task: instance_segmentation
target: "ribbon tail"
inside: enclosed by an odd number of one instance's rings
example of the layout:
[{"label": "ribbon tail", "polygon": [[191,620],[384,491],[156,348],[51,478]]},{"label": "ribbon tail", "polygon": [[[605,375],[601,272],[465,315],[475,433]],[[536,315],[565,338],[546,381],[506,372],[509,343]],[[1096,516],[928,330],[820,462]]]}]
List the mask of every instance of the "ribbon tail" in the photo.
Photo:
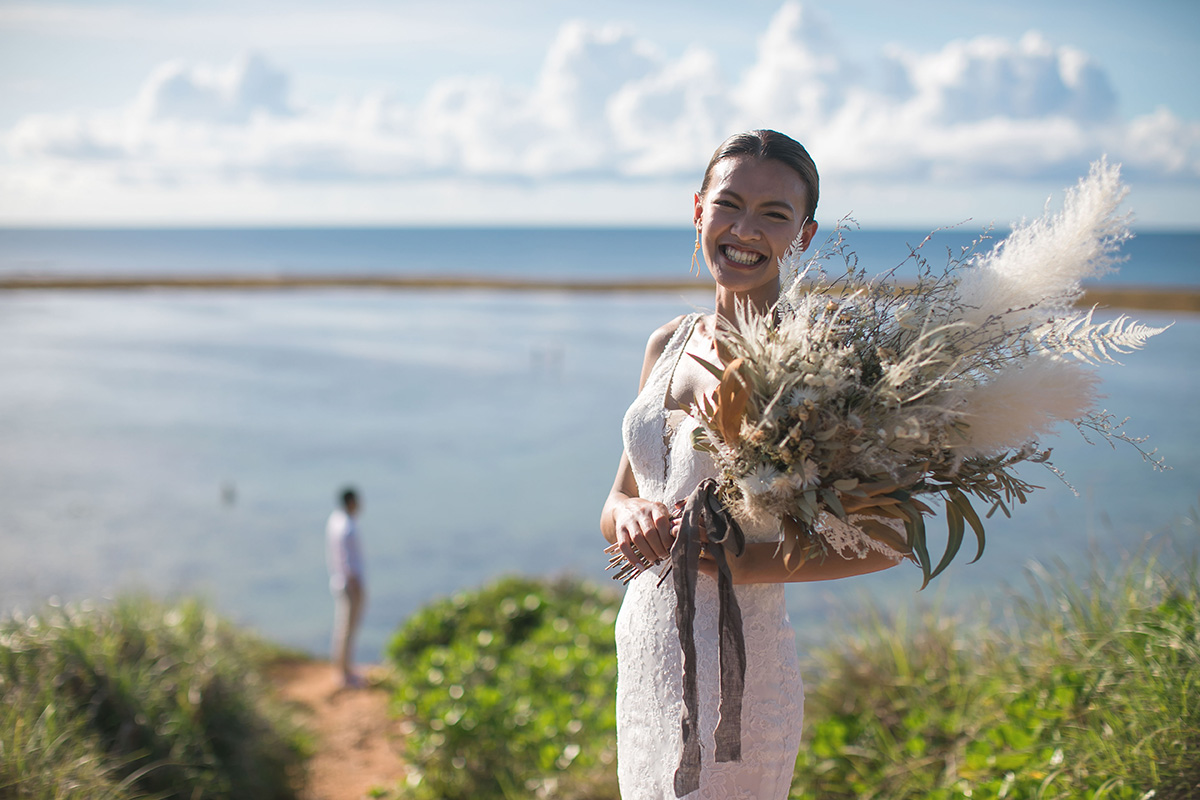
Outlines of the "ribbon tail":
[{"label": "ribbon tail", "polygon": [[676,797],[680,798],[699,789],[701,765],[699,728],[697,652],[694,637],[695,597],[700,550],[699,523],[703,520],[711,553],[718,567],[719,631],[719,698],[718,721],[715,732],[716,762],[741,760],[741,720],[746,662],[743,622],[726,555],[727,549],[735,555],[743,553],[745,541],[741,527],[719,500],[716,481],[709,479],[702,482],[685,502],[679,533],[670,553],[676,598],[675,615],[683,657],[682,753],[673,781]]},{"label": "ribbon tail", "polygon": [[697,501],[697,493],[693,493],[685,504],[679,535],[672,548],[671,558],[676,598],[675,615],[683,657],[683,706],[681,718],[682,736],[682,749],[679,765],[674,775],[673,783],[676,797],[683,797],[699,788],[701,761],[699,725],[697,658],[694,636],[695,598],[700,544],[697,538],[697,522],[700,512]]},{"label": "ribbon tail", "polygon": [[733,587],[732,578],[723,552],[724,548],[717,547],[714,553],[720,571],[718,576],[719,608],[719,647],[720,693],[718,722],[715,732],[716,762],[741,761],[741,722],[746,662],[744,634],[740,609]]},{"label": "ribbon tail", "polygon": [[741,716],[744,692],[746,658],[743,622],[727,558],[726,547],[738,555],[744,550],[744,535],[736,521],[718,502],[714,486],[708,489],[710,495],[705,502],[705,525],[710,534],[709,549],[718,569],[719,631],[719,666],[720,692],[718,722],[714,733],[716,749],[715,758],[717,762],[741,761]]}]

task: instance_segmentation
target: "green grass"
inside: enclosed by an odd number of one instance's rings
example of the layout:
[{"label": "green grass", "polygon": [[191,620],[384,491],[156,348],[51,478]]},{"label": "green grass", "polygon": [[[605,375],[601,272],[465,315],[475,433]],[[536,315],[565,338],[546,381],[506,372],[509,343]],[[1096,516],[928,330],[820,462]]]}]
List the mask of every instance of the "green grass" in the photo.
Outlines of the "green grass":
[{"label": "green grass", "polygon": [[281,652],[226,622],[195,600],[168,605],[130,596],[103,607],[48,607],[34,616],[7,619],[0,627],[0,798],[119,800],[138,797],[203,799],[249,797],[273,800],[292,798],[302,769],[305,739],[264,685],[263,667]]},{"label": "green grass", "polygon": [[1177,800],[1200,797],[1200,584],[1195,567],[1170,569],[1151,556],[1119,569],[1096,568],[1084,579],[1071,578],[1064,567],[1033,574],[1029,595],[1016,600],[1014,621],[1002,629],[933,612],[917,621],[869,616],[815,655],[808,669],[807,729],[791,796],[798,800],[1002,798],[1091,798]]}]

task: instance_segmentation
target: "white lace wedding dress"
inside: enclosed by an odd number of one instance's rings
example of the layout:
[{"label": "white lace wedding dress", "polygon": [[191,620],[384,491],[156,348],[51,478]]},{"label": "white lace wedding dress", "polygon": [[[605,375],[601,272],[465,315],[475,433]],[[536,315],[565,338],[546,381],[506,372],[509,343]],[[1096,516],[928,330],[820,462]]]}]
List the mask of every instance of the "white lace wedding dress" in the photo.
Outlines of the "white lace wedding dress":
[{"label": "white lace wedding dress", "polygon": [[[691,800],[766,800],[787,797],[800,742],[803,713],[803,693],[794,633],[787,615],[783,584],[740,585],[735,588],[743,619],[746,663],[741,725],[741,761],[716,763],[714,738],[719,700],[717,581],[702,574],[698,579],[694,630],[698,665],[701,766],[700,789],[686,796]],[[618,667],[617,706],[618,773],[623,800],[675,800],[673,777],[681,756],[682,654],[675,617],[676,597],[670,578],[659,586],[655,569],[630,582],[616,624]],[[716,476],[711,458],[690,446],[695,421],[684,415],[674,430],[665,404],[672,377],[700,316],[694,313],[680,324],[623,420],[623,439],[642,497],[671,506],[688,496],[704,478]],[[766,529],[743,525],[747,541],[774,541],[780,536],[776,525]]]}]

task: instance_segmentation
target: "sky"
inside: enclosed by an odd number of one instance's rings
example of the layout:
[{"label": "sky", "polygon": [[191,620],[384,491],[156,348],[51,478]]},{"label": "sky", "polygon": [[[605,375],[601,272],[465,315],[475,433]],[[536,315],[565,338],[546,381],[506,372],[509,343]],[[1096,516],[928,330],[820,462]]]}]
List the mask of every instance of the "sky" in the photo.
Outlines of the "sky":
[{"label": "sky", "polygon": [[1003,2],[840,0],[741,0],[737,3],[540,0],[448,0],[20,2],[0,0],[0,226],[511,225],[687,226],[703,167],[720,141],[733,132],[766,126],[788,133],[807,145],[821,171],[820,221],[851,215],[865,228],[926,227],[972,220],[1004,226],[1037,215],[1102,157],[1121,164],[1139,229],[1200,229],[1200,4],[1190,0],[1009,0]]}]

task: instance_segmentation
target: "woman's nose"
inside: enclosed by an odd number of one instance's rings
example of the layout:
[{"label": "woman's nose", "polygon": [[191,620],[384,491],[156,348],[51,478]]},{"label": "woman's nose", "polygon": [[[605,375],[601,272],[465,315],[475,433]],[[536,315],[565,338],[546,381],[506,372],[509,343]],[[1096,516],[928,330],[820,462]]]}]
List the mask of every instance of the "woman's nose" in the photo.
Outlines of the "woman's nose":
[{"label": "woman's nose", "polygon": [[733,234],[744,240],[756,239],[758,235],[758,229],[751,214],[743,212],[737,215],[733,222],[730,229]]}]

